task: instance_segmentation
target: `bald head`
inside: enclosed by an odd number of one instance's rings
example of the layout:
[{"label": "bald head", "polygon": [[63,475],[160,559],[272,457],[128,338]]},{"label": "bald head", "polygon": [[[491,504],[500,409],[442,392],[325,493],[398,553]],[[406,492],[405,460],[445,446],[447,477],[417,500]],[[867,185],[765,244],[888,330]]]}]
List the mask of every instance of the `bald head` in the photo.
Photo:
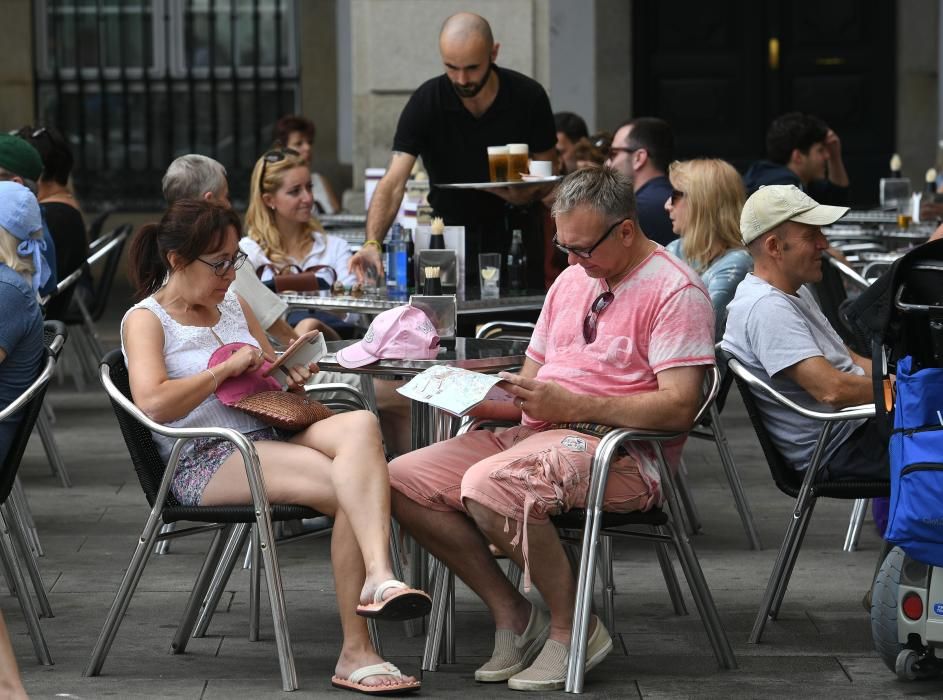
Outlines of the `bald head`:
[{"label": "bald head", "polygon": [[463,44],[473,39],[479,39],[484,41],[489,51],[494,44],[494,40],[491,28],[487,20],[477,14],[462,12],[453,15],[446,19],[440,32],[440,44],[445,42]]}]

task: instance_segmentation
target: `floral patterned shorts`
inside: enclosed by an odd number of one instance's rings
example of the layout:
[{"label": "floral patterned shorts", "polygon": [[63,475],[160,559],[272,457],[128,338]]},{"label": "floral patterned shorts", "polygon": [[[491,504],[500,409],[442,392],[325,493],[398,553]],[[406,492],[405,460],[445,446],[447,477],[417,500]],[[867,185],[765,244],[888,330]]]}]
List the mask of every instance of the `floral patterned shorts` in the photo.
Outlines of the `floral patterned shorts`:
[{"label": "floral patterned shorts", "polygon": [[[199,505],[204,491],[209,481],[219,468],[237,449],[233,442],[220,438],[203,437],[194,439],[189,443],[185,452],[180,458],[171,488],[173,494],[181,505],[190,506]],[[252,442],[271,440],[286,440],[291,434],[272,427],[268,427],[244,434]]]}]

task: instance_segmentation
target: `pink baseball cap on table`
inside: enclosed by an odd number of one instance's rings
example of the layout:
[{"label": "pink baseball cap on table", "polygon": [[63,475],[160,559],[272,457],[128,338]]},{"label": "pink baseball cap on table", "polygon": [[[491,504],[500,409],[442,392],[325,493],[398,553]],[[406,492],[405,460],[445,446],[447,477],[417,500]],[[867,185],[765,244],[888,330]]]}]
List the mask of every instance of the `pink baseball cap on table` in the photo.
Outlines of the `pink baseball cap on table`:
[{"label": "pink baseball cap on table", "polygon": [[336,357],[339,364],[347,368],[358,368],[382,359],[426,360],[435,358],[438,352],[439,340],[435,326],[423,311],[413,306],[401,306],[381,313],[371,323],[363,339],[337,352]]}]

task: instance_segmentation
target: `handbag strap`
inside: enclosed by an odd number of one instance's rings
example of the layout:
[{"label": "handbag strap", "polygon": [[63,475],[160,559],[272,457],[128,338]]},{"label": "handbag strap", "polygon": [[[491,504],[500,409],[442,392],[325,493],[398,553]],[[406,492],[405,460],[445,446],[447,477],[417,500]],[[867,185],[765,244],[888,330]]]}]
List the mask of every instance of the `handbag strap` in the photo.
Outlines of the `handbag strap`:
[{"label": "handbag strap", "polygon": [[330,276],[330,285],[333,286],[336,282],[338,278],[336,270],[330,265],[323,264],[309,267],[304,270],[304,272],[309,272],[316,273],[322,270],[329,272]]}]

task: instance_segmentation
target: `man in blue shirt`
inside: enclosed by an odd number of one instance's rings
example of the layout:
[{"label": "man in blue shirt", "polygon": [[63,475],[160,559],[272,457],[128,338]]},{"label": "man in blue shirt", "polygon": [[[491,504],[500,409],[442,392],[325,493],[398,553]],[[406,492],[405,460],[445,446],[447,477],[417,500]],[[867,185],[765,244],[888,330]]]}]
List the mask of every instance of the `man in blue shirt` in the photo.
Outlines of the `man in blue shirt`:
[{"label": "man in blue shirt", "polygon": [[623,123],[615,133],[606,165],[624,174],[632,181],[637,204],[638,219],[642,230],[648,238],[664,245],[676,239],[671,222],[664,207],[666,201],[672,192],[672,187],[666,174],[668,166],[674,158],[674,140],[673,133],[668,123],[661,119],[652,117],[639,117]]}]

